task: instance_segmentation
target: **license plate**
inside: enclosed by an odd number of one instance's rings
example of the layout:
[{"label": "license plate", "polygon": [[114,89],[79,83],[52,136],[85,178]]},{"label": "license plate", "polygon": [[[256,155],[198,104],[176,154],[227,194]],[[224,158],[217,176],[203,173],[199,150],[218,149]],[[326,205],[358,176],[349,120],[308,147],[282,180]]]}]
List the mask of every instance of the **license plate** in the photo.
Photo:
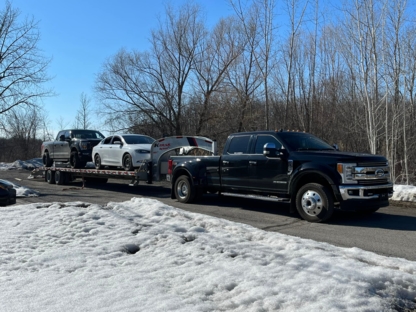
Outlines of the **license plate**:
[{"label": "license plate", "polygon": [[167,174],[166,179],[169,183],[171,180],[171,179],[170,175],[168,175]]}]

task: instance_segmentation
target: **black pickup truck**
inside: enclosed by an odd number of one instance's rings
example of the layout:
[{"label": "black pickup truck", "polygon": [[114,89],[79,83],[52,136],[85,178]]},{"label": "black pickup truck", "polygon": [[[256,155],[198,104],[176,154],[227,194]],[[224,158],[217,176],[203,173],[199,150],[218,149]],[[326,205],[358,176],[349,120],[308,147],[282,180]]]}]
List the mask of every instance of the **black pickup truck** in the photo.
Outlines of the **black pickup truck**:
[{"label": "black pickup truck", "polygon": [[389,205],[389,198],[393,193],[393,184],[390,182],[388,160],[382,156],[369,154],[342,152],[313,135],[305,132],[278,131],[260,131],[231,134],[228,138],[222,156],[171,156],[167,178],[172,184],[171,197],[185,203],[191,202],[199,198],[206,192],[232,193],[237,194],[266,196],[284,202],[290,202],[292,211],[297,210],[302,218],[311,222],[320,222],[329,219],[335,209],[361,211],[370,213]]}]

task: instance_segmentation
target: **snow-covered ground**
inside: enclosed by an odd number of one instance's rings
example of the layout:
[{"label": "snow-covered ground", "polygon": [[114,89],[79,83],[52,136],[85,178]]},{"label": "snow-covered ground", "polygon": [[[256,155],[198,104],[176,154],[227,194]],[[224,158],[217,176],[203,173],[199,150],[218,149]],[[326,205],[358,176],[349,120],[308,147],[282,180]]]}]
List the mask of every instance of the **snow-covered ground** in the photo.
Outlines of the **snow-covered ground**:
[{"label": "snow-covered ground", "polygon": [[[266,232],[250,226],[204,215],[187,212],[148,198],[133,198],[129,201],[119,203],[111,202],[104,206],[82,202],[46,203],[0,207],[0,311],[241,311],[416,311],[416,263],[403,259],[382,256],[356,248],[343,248],[277,233]],[[397,199],[414,201],[414,188],[395,186]]]}]

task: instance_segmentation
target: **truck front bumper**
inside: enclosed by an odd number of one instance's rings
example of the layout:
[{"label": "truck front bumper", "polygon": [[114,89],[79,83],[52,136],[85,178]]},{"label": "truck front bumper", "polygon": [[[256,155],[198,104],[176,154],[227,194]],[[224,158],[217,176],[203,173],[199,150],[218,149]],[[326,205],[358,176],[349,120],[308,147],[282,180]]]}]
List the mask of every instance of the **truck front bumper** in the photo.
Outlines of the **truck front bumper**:
[{"label": "truck front bumper", "polygon": [[344,210],[365,210],[366,208],[379,207],[384,207],[389,205],[388,199],[392,197],[393,193],[393,183],[388,183],[386,184],[369,186],[371,185],[345,185],[339,186],[339,189],[342,200],[340,203],[340,208]]}]

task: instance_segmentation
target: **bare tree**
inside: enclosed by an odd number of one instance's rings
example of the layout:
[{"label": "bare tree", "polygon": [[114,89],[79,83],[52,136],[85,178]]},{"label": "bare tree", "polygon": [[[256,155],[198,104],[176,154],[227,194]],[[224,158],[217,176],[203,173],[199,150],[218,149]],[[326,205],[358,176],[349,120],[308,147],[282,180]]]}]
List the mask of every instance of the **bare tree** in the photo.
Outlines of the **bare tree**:
[{"label": "bare tree", "polygon": [[52,94],[43,88],[43,84],[49,80],[46,73],[47,67],[50,61],[43,56],[38,48],[38,44],[40,39],[37,22],[32,19],[19,20],[20,14],[19,10],[12,8],[11,3],[7,1],[4,8],[0,13],[0,115],[20,105],[31,106],[35,106],[38,99]]},{"label": "bare tree", "polygon": [[[220,111],[211,108],[213,107],[212,99],[215,92],[225,92],[224,80],[225,80],[227,71],[242,53],[243,49],[243,43],[239,34],[238,26],[234,18],[226,18],[219,21],[212,32],[201,46],[197,57],[195,61],[196,88],[195,92],[202,95],[201,105],[195,105],[190,109],[196,112],[197,116],[195,133],[200,136],[203,128],[207,124],[210,119],[215,119],[218,123],[223,117]],[[219,114],[215,114],[216,110]]]},{"label": "bare tree", "polygon": [[40,145],[41,143],[39,139],[45,118],[44,112],[38,108],[32,107],[27,108],[19,107],[15,107],[15,108],[4,113],[6,117],[0,121],[0,130],[4,133],[10,144],[8,146],[4,151],[10,154],[6,161],[10,161],[18,159],[25,160],[40,156]]},{"label": "bare tree", "polygon": [[[161,133],[182,135],[182,116],[184,107],[189,103],[187,89],[189,79],[196,55],[197,48],[204,36],[205,28],[201,20],[199,6],[188,3],[177,10],[171,7],[166,7],[166,19],[160,22],[159,28],[153,31],[150,39],[152,47],[150,52],[129,52],[122,50],[111,60],[106,64],[96,83],[96,89],[104,107],[104,111],[109,119],[115,118],[124,119],[124,126],[135,126],[129,123],[129,115],[141,115],[146,117],[159,127]],[[121,117],[120,111],[124,111]]]},{"label": "bare tree", "polygon": [[90,104],[91,101],[85,93],[83,93],[85,92],[81,93],[80,98],[81,105],[77,112],[76,118],[75,119],[74,126],[75,128],[84,129],[88,129],[92,127],[91,116],[92,112]]}]

